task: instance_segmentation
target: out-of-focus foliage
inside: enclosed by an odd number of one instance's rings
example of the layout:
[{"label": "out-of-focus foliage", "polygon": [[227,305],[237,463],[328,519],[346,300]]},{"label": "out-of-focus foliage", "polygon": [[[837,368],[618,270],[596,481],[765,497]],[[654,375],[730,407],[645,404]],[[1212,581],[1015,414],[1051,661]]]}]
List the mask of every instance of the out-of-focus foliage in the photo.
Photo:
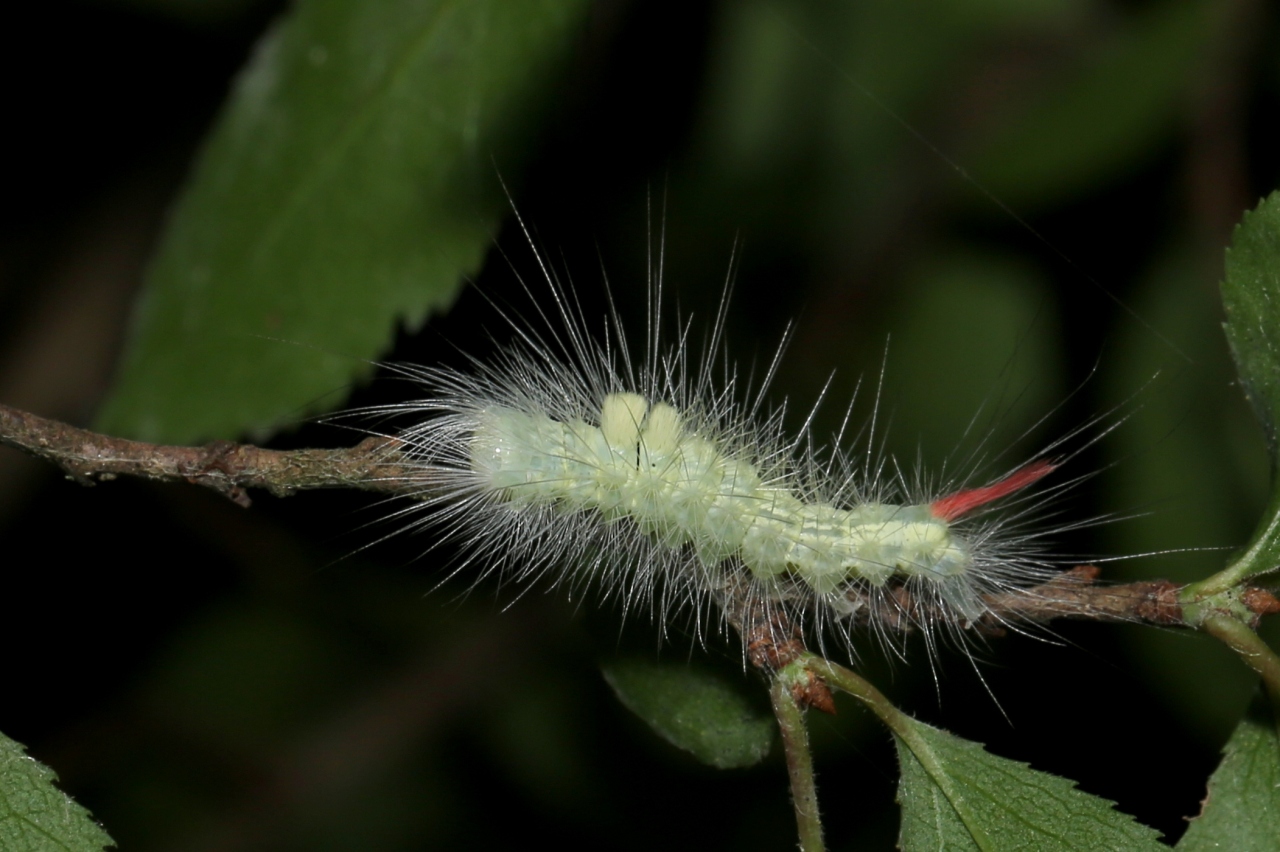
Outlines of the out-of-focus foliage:
[{"label": "out-of-focus foliage", "polygon": [[[797,424],[836,371],[816,429],[832,435],[861,376],[855,428],[879,402],[876,436],[912,471],[918,456],[934,478],[1003,470],[1095,417],[1065,454],[1122,419],[1120,427],[1061,471],[1086,480],[1053,506],[1049,526],[1108,515],[1103,528],[1059,536],[1061,555],[1162,555],[1102,564],[1110,579],[1200,579],[1224,563],[1223,551],[1166,552],[1243,544],[1266,496],[1266,449],[1233,375],[1215,290],[1229,228],[1280,180],[1280,24],[1255,2],[946,2],[748,0],[736,3],[589,3],[586,23],[545,56],[567,72],[553,95],[556,120],[520,136],[520,157],[490,165],[502,145],[476,142],[464,177],[490,218],[469,232],[453,270],[476,267],[503,203],[498,173],[516,189],[514,202],[591,317],[605,315],[601,266],[628,327],[644,329],[645,268],[660,255],[670,302],[693,314],[694,341],[736,266],[727,330],[733,358],[759,376],[790,321],[792,337],[773,389]],[[424,538],[402,535],[350,556],[392,528],[362,525],[387,511],[357,496],[307,495],[241,510],[207,495],[114,482],[89,491],[0,474],[0,530],[6,553],[44,552],[39,569],[10,569],[3,629],[25,697],[0,709],[0,729],[26,742],[127,849],[508,849],[534,836],[556,836],[565,848],[786,849],[795,839],[779,758],[747,771],[720,773],[655,741],[620,708],[592,662],[625,641],[652,655],[659,639],[642,619],[621,629],[612,610],[481,584],[461,575],[430,596],[452,564]],[[130,242],[213,239],[181,199],[167,237],[158,238],[159,199],[179,199],[207,128],[236,103],[232,80],[259,44],[332,4],[245,4],[206,29],[176,1],[158,18],[139,11],[161,0],[18,5],[35,23],[16,21],[8,163],[17,163],[0,248],[0,401],[18,403],[21,388],[60,388],[53,365],[109,358],[93,341],[116,334],[115,310],[58,283],[105,280]],[[1176,840],[1248,699],[1253,679],[1229,653],[1195,635],[1065,624],[1063,644],[991,639],[978,680],[966,659],[944,657],[933,671],[910,642],[905,662],[867,652],[859,667],[913,713],[1006,757],[1070,779]],[[369,168],[403,179],[384,206],[356,179],[333,185],[326,210],[356,210],[357,218],[300,217],[288,259],[227,261],[262,305],[301,283],[263,271],[309,269],[337,293],[340,338],[318,339],[294,324],[317,301],[304,294],[277,302],[279,326],[212,322],[188,351],[180,327],[155,327],[154,370],[193,369],[192,381],[252,348],[244,398],[291,400],[267,414],[242,408],[233,387],[185,435],[267,428],[364,369],[344,356],[457,362],[459,349],[482,356],[508,326],[475,290],[410,336],[431,295],[369,290],[368,253],[314,268],[344,245],[380,246],[382,269],[413,270],[440,234],[405,206],[459,200],[421,195],[424,151],[410,143]],[[854,707],[813,723],[821,794],[833,846],[892,849],[898,830],[892,745]],[[516,278],[539,275],[520,234],[508,224],[478,281],[500,309],[531,310]],[[249,231],[224,257],[249,249],[281,201],[264,183],[257,201],[218,226]],[[697,632],[672,620],[662,640],[674,660],[700,654]],[[102,387],[65,388],[57,415],[86,419]],[[414,123],[408,135],[361,137],[370,145],[418,139],[419,102],[383,119]],[[706,655],[740,678],[739,649],[710,636]],[[376,381],[349,404],[405,399],[402,383]],[[353,436],[312,426],[282,442],[345,443]],[[126,394],[174,399],[172,387],[141,377]],[[284,359],[321,363],[318,373],[276,367]],[[314,56],[297,45],[295,72],[308,73]],[[31,346],[44,322],[58,345]]]},{"label": "out-of-focus foliage", "polygon": [[1051,69],[1002,131],[997,131],[973,157],[972,170],[987,191],[1020,211],[1029,212],[1059,203],[1084,188],[1111,179],[1162,143],[1184,108],[1189,83],[1207,68],[1206,45],[1210,44],[1216,22],[1212,3],[1180,1],[1154,4],[1102,37],[1091,50],[1062,58],[1062,67]]},{"label": "out-of-focus foliage", "polygon": [[618,660],[603,665],[604,676],[621,701],[668,741],[710,765],[722,768],[736,768],[754,765],[767,755],[774,740],[776,727],[772,717],[750,702],[734,685],[709,673],[684,665],[659,665],[647,660]]},{"label": "out-of-focus foliage", "polygon": [[528,150],[534,119],[544,117],[560,78],[551,72],[579,38],[586,3],[557,1],[522,3],[518,12],[502,3],[439,0],[350,4],[315,0],[301,4],[265,35],[236,84],[177,205],[149,273],[116,386],[98,421],[104,431],[151,441],[185,444],[249,433],[263,438],[365,373],[399,323],[415,330],[431,312],[450,306],[464,279],[478,270],[507,206],[496,185],[497,172],[520,162],[512,154]]}]

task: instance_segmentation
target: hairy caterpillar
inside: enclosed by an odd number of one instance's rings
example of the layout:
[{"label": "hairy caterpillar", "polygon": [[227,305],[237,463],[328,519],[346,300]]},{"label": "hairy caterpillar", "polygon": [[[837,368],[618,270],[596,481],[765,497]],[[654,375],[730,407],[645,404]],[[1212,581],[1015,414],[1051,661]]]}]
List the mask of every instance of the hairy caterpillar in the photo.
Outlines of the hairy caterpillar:
[{"label": "hairy caterpillar", "polygon": [[466,554],[454,573],[471,567],[526,583],[544,579],[575,588],[593,586],[629,607],[649,608],[661,621],[676,606],[706,615],[729,594],[780,609],[823,634],[829,626],[848,638],[851,626],[865,624],[892,641],[890,625],[923,627],[930,645],[936,626],[957,632],[988,615],[986,597],[1038,587],[1058,573],[1039,545],[1040,535],[1022,530],[1016,519],[985,516],[984,509],[1023,490],[1054,470],[1057,464],[1043,457],[983,485],[929,495],[894,466],[870,462],[839,448],[821,451],[810,433],[811,416],[797,437],[787,437],[781,410],[768,411],[764,396],[778,359],[760,387],[752,389],[722,357],[723,305],[699,362],[690,359],[687,322],[670,344],[661,340],[661,281],[653,283],[647,351],[642,360],[632,355],[616,312],[603,339],[597,341],[576,299],[551,272],[534,247],[554,312],[538,310],[543,328],[504,313],[517,339],[491,360],[468,359],[466,368],[398,366],[426,392],[421,399],[365,411],[410,416],[417,422],[388,435],[421,481],[415,501],[396,515],[460,543]]}]

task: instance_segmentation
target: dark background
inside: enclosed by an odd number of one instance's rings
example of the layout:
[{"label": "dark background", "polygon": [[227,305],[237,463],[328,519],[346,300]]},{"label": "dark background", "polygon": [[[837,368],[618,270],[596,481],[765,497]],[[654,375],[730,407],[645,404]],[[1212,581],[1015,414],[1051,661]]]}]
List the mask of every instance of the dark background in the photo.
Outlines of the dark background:
[{"label": "dark background", "polygon": [[[1125,516],[1060,543],[1068,555],[1238,546],[1250,532],[1267,480],[1260,438],[1232,382],[1214,294],[1224,246],[1241,211],[1280,183],[1280,24],[1265,2],[1216,2],[1190,46],[1149,47],[1150,60],[1182,71],[1135,102],[1113,98],[1088,74],[1178,3],[987,4],[969,14],[945,4],[599,3],[557,113],[527,174],[511,176],[516,205],[593,314],[604,308],[600,266],[632,327],[643,328],[647,230],[666,232],[663,265],[672,303],[700,317],[714,310],[735,261],[728,345],[741,362],[768,360],[790,321],[792,337],[775,392],[792,400],[796,423],[835,369],[827,435],[860,375],[875,383],[888,346],[883,395],[892,449],[932,464],[975,447],[961,435],[974,410],[1008,465],[1086,423],[1073,448],[1122,420],[1119,430],[1071,460],[1074,475],[1097,473],[1062,502],[1064,517]],[[664,744],[617,703],[597,671],[600,658],[658,653],[651,625],[557,595],[442,580],[448,553],[423,554],[425,541],[385,536],[376,499],[339,493],[256,499],[249,512],[202,490],[121,481],[84,490],[6,449],[0,452],[0,525],[7,606],[0,637],[9,652],[0,730],[26,744],[127,850],[506,848],[541,838],[568,848],[790,848],[794,832],[779,754],[752,770],[714,771]],[[85,424],[108,389],[134,291],[197,145],[255,40],[284,3],[104,2],[15,3],[3,33],[6,188],[0,221],[0,402]],[[1252,689],[1243,665],[1198,636],[1074,623],[1050,643],[1015,636],[980,649],[981,666],[950,652],[931,667],[918,646],[896,662],[866,648],[861,667],[913,714],[1043,770],[1063,774],[1176,839]],[[821,796],[833,848],[890,848],[896,831],[895,762],[889,737],[850,701],[834,719],[813,719]],[[472,289],[449,316],[394,342],[387,359],[430,361],[491,347],[503,323]],[[1201,577],[1223,563],[1223,551],[1105,563],[1110,578]],[[728,642],[702,649],[675,628],[662,657],[717,669],[764,697]],[[519,303],[513,268],[499,258],[479,276],[483,292]],[[349,436],[311,423],[277,439],[279,446],[341,445]],[[497,241],[526,273],[533,258],[510,222]],[[397,398],[398,382],[356,389],[351,405]],[[1085,144],[1110,122],[1118,128],[1108,145]]]}]

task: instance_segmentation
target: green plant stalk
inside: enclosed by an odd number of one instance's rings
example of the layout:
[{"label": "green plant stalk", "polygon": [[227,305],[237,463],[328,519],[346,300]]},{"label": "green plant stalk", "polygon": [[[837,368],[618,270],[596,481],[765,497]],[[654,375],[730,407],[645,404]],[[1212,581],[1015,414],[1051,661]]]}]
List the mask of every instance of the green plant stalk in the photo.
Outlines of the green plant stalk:
[{"label": "green plant stalk", "polygon": [[929,772],[937,778],[945,779],[949,776],[938,762],[931,748],[919,736],[908,717],[890,702],[883,694],[867,681],[852,671],[815,655],[809,654],[795,661],[792,665],[802,666],[817,674],[831,685],[858,698],[898,737],[908,746]]},{"label": "green plant stalk", "polygon": [[1273,571],[1280,565],[1280,489],[1263,515],[1270,520],[1257,532],[1245,551],[1221,571],[1201,581],[1187,585],[1180,595],[1183,603],[1194,603],[1238,587],[1248,578]]},{"label": "green plant stalk", "polygon": [[783,676],[791,668],[806,669],[818,675],[830,684],[852,695],[861,701],[895,733],[908,730],[903,714],[878,690],[867,681],[850,670],[816,655],[810,653],[803,655],[783,670]]},{"label": "green plant stalk", "polygon": [[[797,660],[793,665],[802,665],[820,676],[831,685],[858,698],[907,746],[933,780],[943,791],[964,822],[969,823],[973,821],[964,804],[963,791],[955,788],[951,775],[929,743],[923,739],[909,717],[897,708],[878,690],[868,682],[850,670],[811,654]],[[989,849],[985,839],[975,836],[974,840],[984,851]]]},{"label": "green plant stalk", "polygon": [[817,674],[833,686],[852,695],[861,701],[897,736],[907,745],[927,769],[936,770],[945,778],[946,773],[937,765],[931,749],[920,738],[911,724],[909,717],[892,704],[883,694],[867,681],[852,671],[815,655],[810,654],[797,660],[795,664],[802,665]]},{"label": "green plant stalk", "polygon": [[781,732],[797,824],[801,852],[824,852],[825,848],[809,739],[803,710],[796,701],[791,690],[791,679],[787,675],[788,670],[794,667],[794,662],[774,678],[770,690],[773,707]]},{"label": "green plant stalk", "polygon": [[1272,706],[1280,709],[1280,657],[1262,639],[1250,625],[1257,616],[1244,603],[1241,586],[1248,578],[1270,568],[1277,560],[1275,550],[1280,539],[1280,514],[1276,514],[1243,555],[1222,571],[1198,583],[1188,585],[1179,596],[1185,622],[1220,640],[1239,655],[1243,662],[1258,673]]},{"label": "green plant stalk", "polygon": [[[849,693],[864,704],[902,741],[933,779],[945,792],[952,802],[964,801],[963,791],[952,788],[951,774],[938,758],[937,754],[920,735],[908,716],[896,707],[877,688],[846,668],[812,654],[796,660],[796,664],[803,665],[832,686]],[[982,840],[974,838],[980,845]]]},{"label": "green plant stalk", "polygon": [[1223,642],[1240,656],[1243,661],[1260,675],[1265,690],[1274,708],[1280,708],[1280,657],[1245,623],[1226,615],[1213,614],[1205,617],[1201,624],[1201,629]]}]

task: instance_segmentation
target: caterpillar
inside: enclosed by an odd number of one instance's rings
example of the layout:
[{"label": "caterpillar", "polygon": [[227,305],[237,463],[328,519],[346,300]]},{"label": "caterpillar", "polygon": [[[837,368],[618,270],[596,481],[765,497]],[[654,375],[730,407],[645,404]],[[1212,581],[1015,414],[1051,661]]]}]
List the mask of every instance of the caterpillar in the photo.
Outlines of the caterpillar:
[{"label": "caterpillar", "polygon": [[1043,456],[988,483],[930,495],[885,460],[875,465],[841,447],[821,451],[811,433],[812,413],[797,436],[786,435],[783,407],[770,410],[765,399],[781,350],[758,388],[750,388],[723,354],[726,295],[699,360],[690,356],[688,321],[670,343],[662,340],[660,279],[651,286],[650,325],[644,358],[632,354],[616,310],[598,340],[572,293],[553,275],[517,213],[517,219],[535,253],[553,311],[535,308],[541,327],[502,310],[516,338],[489,360],[468,358],[463,367],[398,365],[395,370],[417,383],[420,398],[366,412],[412,417],[412,424],[390,433],[399,467],[414,470],[413,499],[395,516],[461,544],[464,553],[450,575],[474,569],[477,577],[496,572],[524,586],[541,580],[618,599],[627,608],[647,609],[664,622],[668,613],[685,608],[702,623],[720,616],[729,595],[782,611],[823,638],[833,626],[851,647],[853,627],[866,624],[892,645],[905,628],[922,627],[932,648],[938,626],[956,635],[988,614],[988,597],[1040,587],[1059,572],[1042,547],[1043,536],[1019,523],[1043,495],[1010,517],[990,516],[985,510],[1011,501],[1059,465]]}]

